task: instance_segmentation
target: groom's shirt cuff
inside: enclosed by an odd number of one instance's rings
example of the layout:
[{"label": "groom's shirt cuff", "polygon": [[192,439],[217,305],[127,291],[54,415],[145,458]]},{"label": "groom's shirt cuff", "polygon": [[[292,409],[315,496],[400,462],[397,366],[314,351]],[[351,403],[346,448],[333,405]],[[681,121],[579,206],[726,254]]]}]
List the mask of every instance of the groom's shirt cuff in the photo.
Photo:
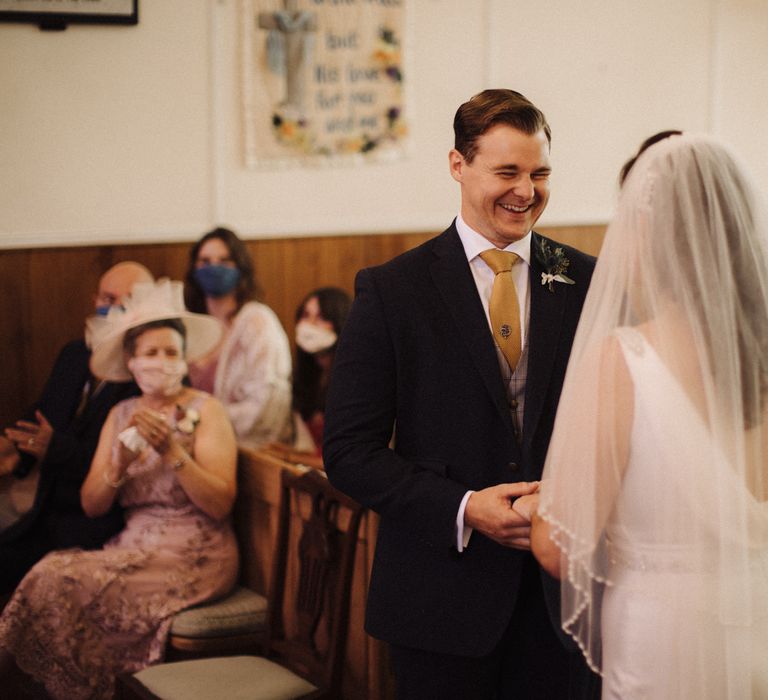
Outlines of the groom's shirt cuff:
[{"label": "groom's shirt cuff", "polygon": [[464,524],[464,516],[466,505],[471,494],[475,492],[471,490],[466,492],[460,504],[456,520],[456,544],[458,552],[462,552],[467,546],[473,529]]}]

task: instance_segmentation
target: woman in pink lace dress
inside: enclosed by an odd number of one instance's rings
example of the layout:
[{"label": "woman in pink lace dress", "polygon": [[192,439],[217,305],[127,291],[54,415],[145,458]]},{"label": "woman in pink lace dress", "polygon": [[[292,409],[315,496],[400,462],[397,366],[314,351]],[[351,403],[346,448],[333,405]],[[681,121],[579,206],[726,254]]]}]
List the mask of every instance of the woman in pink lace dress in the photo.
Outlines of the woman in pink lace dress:
[{"label": "woman in pink lace dress", "polygon": [[183,608],[226,593],[235,582],[238,564],[237,548],[229,517],[235,494],[236,446],[233,431],[221,403],[209,395],[181,385],[187,370],[184,356],[195,357],[216,343],[221,333],[216,320],[184,312],[181,285],[166,280],[155,285],[136,286],[125,311],[112,313],[93,333],[92,369],[97,376],[116,381],[134,376],[143,395],[118,404],[109,415],[81,495],[84,511],[93,517],[109,509],[116,497],[126,511],[125,529],[98,551],[66,550],[47,555],[24,577],[0,618],[0,642],[7,666],[11,655],[19,668],[44,685],[51,697],[69,700],[111,698],[117,672],[138,670],[161,659],[172,616]]}]

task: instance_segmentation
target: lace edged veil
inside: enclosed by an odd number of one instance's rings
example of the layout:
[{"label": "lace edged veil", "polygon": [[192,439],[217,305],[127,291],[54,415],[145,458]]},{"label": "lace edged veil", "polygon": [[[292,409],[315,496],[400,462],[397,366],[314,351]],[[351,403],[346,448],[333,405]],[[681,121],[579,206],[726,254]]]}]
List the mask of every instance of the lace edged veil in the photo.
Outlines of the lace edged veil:
[{"label": "lace edged veil", "polygon": [[[562,617],[564,629],[577,641],[593,669],[602,671],[601,602],[606,589],[615,583],[616,562],[669,574],[668,603],[691,607],[673,650],[679,657],[681,674],[692,660],[697,669],[695,684],[675,697],[753,697],[755,640],[768,629],[768,410],[768,220],[764,201],[738,159],[724,146],[707,136],[672,136],[652,146],[639,157],[622,188],[616,214],[607,232],[576,336],[544,472],[539,512],[550,524],[552,536],[562,551]],[[628,365],[632,348],[655,356],[663,380],[635,386]],[[656,434],[638,434],[635,423],[641,393],[646,406],[657,407]],[[708,663],[714,637],[721,653],[717,663]],[[686,585],[677,586],[676,572],[688,577]],[[639,451],[656,458],[637,463]],[[647,467],[665,463],[665,471]],[[691,580],[700,594],[690,593]]]}]

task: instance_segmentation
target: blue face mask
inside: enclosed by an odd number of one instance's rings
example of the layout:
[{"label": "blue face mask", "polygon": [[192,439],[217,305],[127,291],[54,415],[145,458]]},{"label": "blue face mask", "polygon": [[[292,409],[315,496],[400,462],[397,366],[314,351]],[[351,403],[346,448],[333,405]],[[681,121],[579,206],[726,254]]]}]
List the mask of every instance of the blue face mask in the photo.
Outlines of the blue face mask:
[{"label": "blue face mask", "polygon": [[194,277],[206,296],[217,297],[223,296],[234,290],[240,278],[240,271],[236,268],[219,265],[206,265],[195,270]]},{"label": "blue face mask", "polygon": [[121,305],[114,305],[107,304],[103,305],[100,305],[95,308],[95,312],[97,316],[101,316],[103,317],[107,316],[109,312],[113,307],[124,310],[124,307]]}]

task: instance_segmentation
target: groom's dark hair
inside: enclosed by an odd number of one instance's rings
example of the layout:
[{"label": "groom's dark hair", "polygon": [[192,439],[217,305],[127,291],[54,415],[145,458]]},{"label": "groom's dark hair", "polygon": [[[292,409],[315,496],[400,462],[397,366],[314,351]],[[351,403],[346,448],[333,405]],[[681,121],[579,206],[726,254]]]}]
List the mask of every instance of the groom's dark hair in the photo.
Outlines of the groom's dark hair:
[{"label": "groom's dark hair", "polygon": [[505,124],[532,136],[542,130],[551,146],[551,131],[544,114],[520,93],[509,89],[487,89],[477,94],[458,108],[454,118],[455,149],[463,155],[467,162],[471,163],[477,152],[477,139],[496,124]]}]

